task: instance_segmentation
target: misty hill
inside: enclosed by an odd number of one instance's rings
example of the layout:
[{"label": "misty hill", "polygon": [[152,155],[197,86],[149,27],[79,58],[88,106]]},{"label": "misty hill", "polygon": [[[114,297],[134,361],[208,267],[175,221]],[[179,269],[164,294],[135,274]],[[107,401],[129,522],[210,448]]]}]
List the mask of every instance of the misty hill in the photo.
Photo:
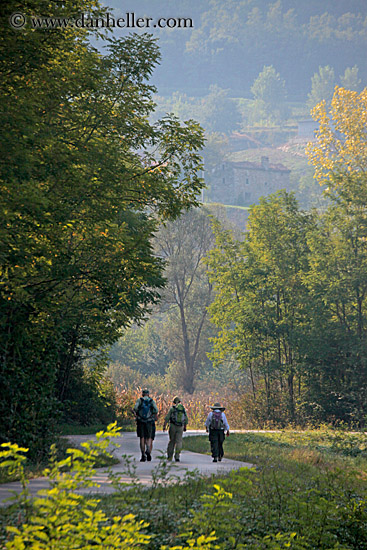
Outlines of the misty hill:
[{"label": "misty hill", "polygon": [[[289,99],[304,101],[310,89],[311,77],[318,71],[319,67],[328,65],[334,68],[336,76],[343,74],[346,68],[357,65],[362,83],[367,81],[366,51],[367,47],[367,1],[360,0],[310,0],[306,2],[290,0],[229,0],[225,1],[195,0],[157,0],[153,3],[149,0],[128,0],[122,4],[119,0],[105,0],[105,4],[111,7],[117,17],[131,10],[138,16],[165,17],[191,17],[194,28],[168,29],[152,29],[153,34],[158,37],[162,53],[162,64],[155,72],[153,79],[161,95],[168,95],[177,90],[193,96],[205,95],[210,85],[215,84],[229,90],[232,97],[251,97],[251,85],[265,65],[273,65],[285,81]],[[116,31],[116,33],[126,34],[126,30]]]}]

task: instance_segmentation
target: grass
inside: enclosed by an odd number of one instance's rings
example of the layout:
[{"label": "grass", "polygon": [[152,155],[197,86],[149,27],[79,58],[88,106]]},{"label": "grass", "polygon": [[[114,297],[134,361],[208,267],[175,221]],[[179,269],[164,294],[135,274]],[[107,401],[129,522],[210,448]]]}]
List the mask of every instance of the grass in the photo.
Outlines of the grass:
[{"label": "grass", "polygon": [[[297,431],[287,430],[276,432],[249,432],[244,434],[233,433],[225,440],[225,456],[237,460],[259,464],[280,458],[281,462],[294,454],[311,453],[318,456],[320,460],[324,460],[342,463],[344,467],[355,467],[360,464],[367,472],[367,434],[324,429],[320,430]],[[194,452],[209,454],[209,445],[207,437],[194,436],[184,438],[183,443],[184,449],[190,450]]]},{"label": "grass", "polygon": [[[215,529],[219,548],[225,550],[251,549],[256,550],[292,548],[296,550],[362,550],[367,548],[367,435],[324,429],[299,432],[288,430],[277,433],[232,433],[224,443],[225,457],[256,464],[254,469],[241,469],[226,476],[204,479],[199,477],[184,484],[144,490],[141,494],[135,491],[112,497],[105,497],[101,507],[110,514],[121,514],[131,510],[142,520],[150,522],[149,533],[155,535],[150,549],[159,550],[161,544],[182,544],[182,532],[192,532],[193,536],[208,535]],[[208,436],[184,437],[184,449],[209,454]]]},{"label": "grass", "polygon": [[[299,431],[231,433],[224,443],[225,457],[256,464],[252,469],[243,468],[224,476],[202,477],[194,473],[188,474],[185,480],[174,484],[167,483],[166,463],[160,464],[160,474],[150,488],[138,487],[128,490],[124,487],[114,495],[107,495],[100,498],[99,506],[109,518],[134,513],[138,519],[150,523],[144,530],[152,536],[148,550],[161,550],[162,545],[188,548],[185,542],[189,534],[195,540],[202,535],[209,536],[214,530],[217,541],[210,547],[222,550],[279,550],[289,548],[296,550],[367,550],[367,434],[323,429],[319,430]],[[184,449],[209,454],[208,436],[184,437]],[[10,520],[0,511],[0,524]]]},{"label": "grass", "polygon": [[229,208],[242,210],[249,211],[250,209],[250,207],[246,206],[230,205],[226,205],[221,203],[214,203],[212,202],[204,205],[210,207],[215,206],[213,207],[218,206],[224,208]]}]

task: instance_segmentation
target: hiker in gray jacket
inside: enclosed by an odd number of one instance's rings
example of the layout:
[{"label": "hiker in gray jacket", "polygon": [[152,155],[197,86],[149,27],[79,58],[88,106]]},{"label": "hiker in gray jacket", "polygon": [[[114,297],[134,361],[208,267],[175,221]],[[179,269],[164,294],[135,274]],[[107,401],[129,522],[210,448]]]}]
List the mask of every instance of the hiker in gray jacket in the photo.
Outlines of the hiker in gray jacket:
[{"label": "hiker in gray jacket", "polygon": [[227,436],[229,436],[229,425],[224,412],[225,408],[218,402],[211,406],[212,411],[209,413],[205,423],[206,431],[209,432],[209,439],[211,446],[211,451],[213,459],[213,462],[221,461],[224,455],[223,444],[225,437],[225,431]]},{"label": "hiker in gray jacket", "polygon": [[175,454],[175,461],[180,462],[180,454],[182,447],[182,442],[183,432],[186,431],[186,427],[188,422],[188,418],[184,406],[183,406],[179,397],[175,396],[173,400],[173,405],[169,410],[164,420],[163,431],[165,431],[168,424],[169,424],[169,441],[167,449],[167,457],[170,462],[173,458],[173,454]]}]

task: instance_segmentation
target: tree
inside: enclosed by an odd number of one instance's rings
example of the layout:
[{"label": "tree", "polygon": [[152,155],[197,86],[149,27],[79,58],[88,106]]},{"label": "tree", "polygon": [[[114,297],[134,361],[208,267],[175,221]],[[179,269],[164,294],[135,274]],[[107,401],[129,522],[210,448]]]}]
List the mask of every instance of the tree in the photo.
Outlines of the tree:
[{"label": "tree", "polygon": [[228,90],[222,89],[216,85],[210,85],[209,94],[202,99],[198,114],[200,121],[206,130],[210,132],[217,132],[229,134],[235,130],[237,125],[241,122],[241,115],[235,102],[228,97]]},{"label": "tree", "polygon": [[365,174],[367,170],[367,142],[365,129],[367,122],[367,87],[360,94],[337,86],[329,110],[325,100],[318,104],[312,112],[313,116],[319,123],[319,129],[316,143],[309,145],[306,151],[311,163],[315,169],[315,176],[320,185],[326,185],[329,196],[337,199],[342,191],[345,201],[350,200],[363,203],[365,199]]},{"label": "tree", "polygon": [[204,198],[207,192],[210,197],[210,188],[212,171],[216,166],[224,161],[228,153],[228,138],[222,134],[214,132],[216,133],[206,133],[205,146],[202,153],[205,172],[205,184],[209,187],[208,191],[204,191]]},{"label": "tree", "polygon": [[143,327],[133,326],[123,333],[122,337],[115,343],[111,350],[109,355],[112,363],[127,366],[143,375],[158,374],[164,374],[169,366],[172,356],[165,343],[162,335],[163,331],[163,323],[156,317],[153,314]]},{"label": "tree", "polygon": [[329,105],[332,98],[335,84],[335,75],[334,70],[331,66],[320,67],[319,68],[319,72],[314,74],[311,80],[312,84],[311,91],[308,95],[308,104],[311,109],[320,102],[324,101]]},{"label": "tree", "polygon": [[157,236],[156,245],[158,255],[168,263],[165,272],[167,282],[162,302],[165,308],[172,308],[169,315],[169,329],[174,339],[171,352],[176,361],[182,367],[182,386],[187,392],[192,393],[195,387],[195,378],[198,372],[200,362],[205,357],[204,334],[207,330],[208,318],[207,310],[212,298],[212,286],[209,282],[204,261],[206,255],[213,243],[213,237],[209,218],[205,211],[196,209],[190,211],[177,220],[163,226]]},{"label": "tree", "polygon": [[[210,280],[214,283],[215,299],[210,309],[211,319],[219,329],[219,334],[215,341],[214,357],[219,361],[225,360],[228,354],[234,354],[241,367],[249,371],[255,400],[257,395],[257,382],[262,379],[265,389],[266,400],[263,412],[263,420],[283,421],[296,421],[296,384],[301,378],[299,362],[303,330],[308,318],[307,291],[302,279],[308,260],[307,232],[312,224],[312,217],[298,210],[295,196],[280,192],[261,199],[259,205],[252,207],[247,231],[243,242],[234,241],[230,233],[217,228],[217,246],[209,255]],[[276,418],[274,411],[276,402],[283,393],[287,396],[282,418]]]},{"label": "tree", "polygon": [[[120,40],[106,37],[108,51],[103,56],[88,43],[88,34],[99,30],[70,27],[65,31],[44,29],[15,31],[8,24],[8,18],[19,6],[12,0],[3,11],[1,101],[2,155],[0,169],[2,218],[0,230],[1,290],[1,438],[41,447],[51,435],[52,422],[74,378],[80,376],[78,364],[86,349],[92,350],[117,339],[120,328],[142,318],[157,299],[163,283],[161,261],[155,257],[151,242],[159,220],[173,218],[182,210],[196,204],[202,183],[197,173],[202,164],[197,152],[203,146],[202,131],[194,121],[181,124],[176,117],[166,117],[152,126],[147,119],[155,107],[151,98],[156,89],[147,83],[160,55],[155,41],[148,35],[132,35]],[[52,17],[70,17],[89,12],[94,17],[106,15],[106,9],[89,0],[79,0],[72,5],[46,4],[41,0],[34,0],[21,9],[26,16],[45,12]]]},{"label": "tree", "polygon": [[360,87],[361,81],[362,80],[358,78],[358,74],[359,70],[356,64],[352,67],[348,67],[346,68],[343,76],[340,76],[340,79],[342,87],[347,89],[349,90],[358,91]]},{"label": "tree", "polygon": [[264,66],[262,71],[255,80],[251,88],[255,100],[254,111],[257,118],[271,119],[275,122],[279,122],[285,116],[286,112],[284,103],[286,98],[286,93],[285,82],[275,70],[274,66]]},{"label": "tree", "polygon": [[333,402],[339,415],[343,420],[363,423],[367,409],[367,358],[366,354],[367,334],[367,277],[367,219],[366,212],[367,198],[366,183],[367,161],[367,138],[365,129],[367,122],[367,88],[360,93],[336,87],[329,111],[324,101],[315,107],[313,114],[320,126],[316,142],[308,146],[308,156],[315,169],[315,175],[319,183],[327,186],[326,191],[331,203],[324,219],[321,232],[312,239],[311,273],[308,282],[313,292],[322,296],[323,302],[327,306],[335,343],[332,355],[334,366],[332,375],[325,376],[325,366],[323,373],[328,385],[328,394],[334,396]]}]

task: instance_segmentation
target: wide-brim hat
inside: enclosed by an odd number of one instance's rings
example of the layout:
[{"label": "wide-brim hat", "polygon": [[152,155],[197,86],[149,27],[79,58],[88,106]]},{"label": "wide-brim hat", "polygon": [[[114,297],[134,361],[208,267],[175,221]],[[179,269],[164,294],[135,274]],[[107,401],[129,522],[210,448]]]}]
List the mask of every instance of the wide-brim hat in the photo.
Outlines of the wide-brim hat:
[{"label": "wide-brim hat", "polygon": [[225,407],[222,407],[220,403],[216,402],[218,403],[214,403],[214,405],[210,407],[210,408],[214,410],[215,409],[222,411],[226,410],[225,409]]}]

